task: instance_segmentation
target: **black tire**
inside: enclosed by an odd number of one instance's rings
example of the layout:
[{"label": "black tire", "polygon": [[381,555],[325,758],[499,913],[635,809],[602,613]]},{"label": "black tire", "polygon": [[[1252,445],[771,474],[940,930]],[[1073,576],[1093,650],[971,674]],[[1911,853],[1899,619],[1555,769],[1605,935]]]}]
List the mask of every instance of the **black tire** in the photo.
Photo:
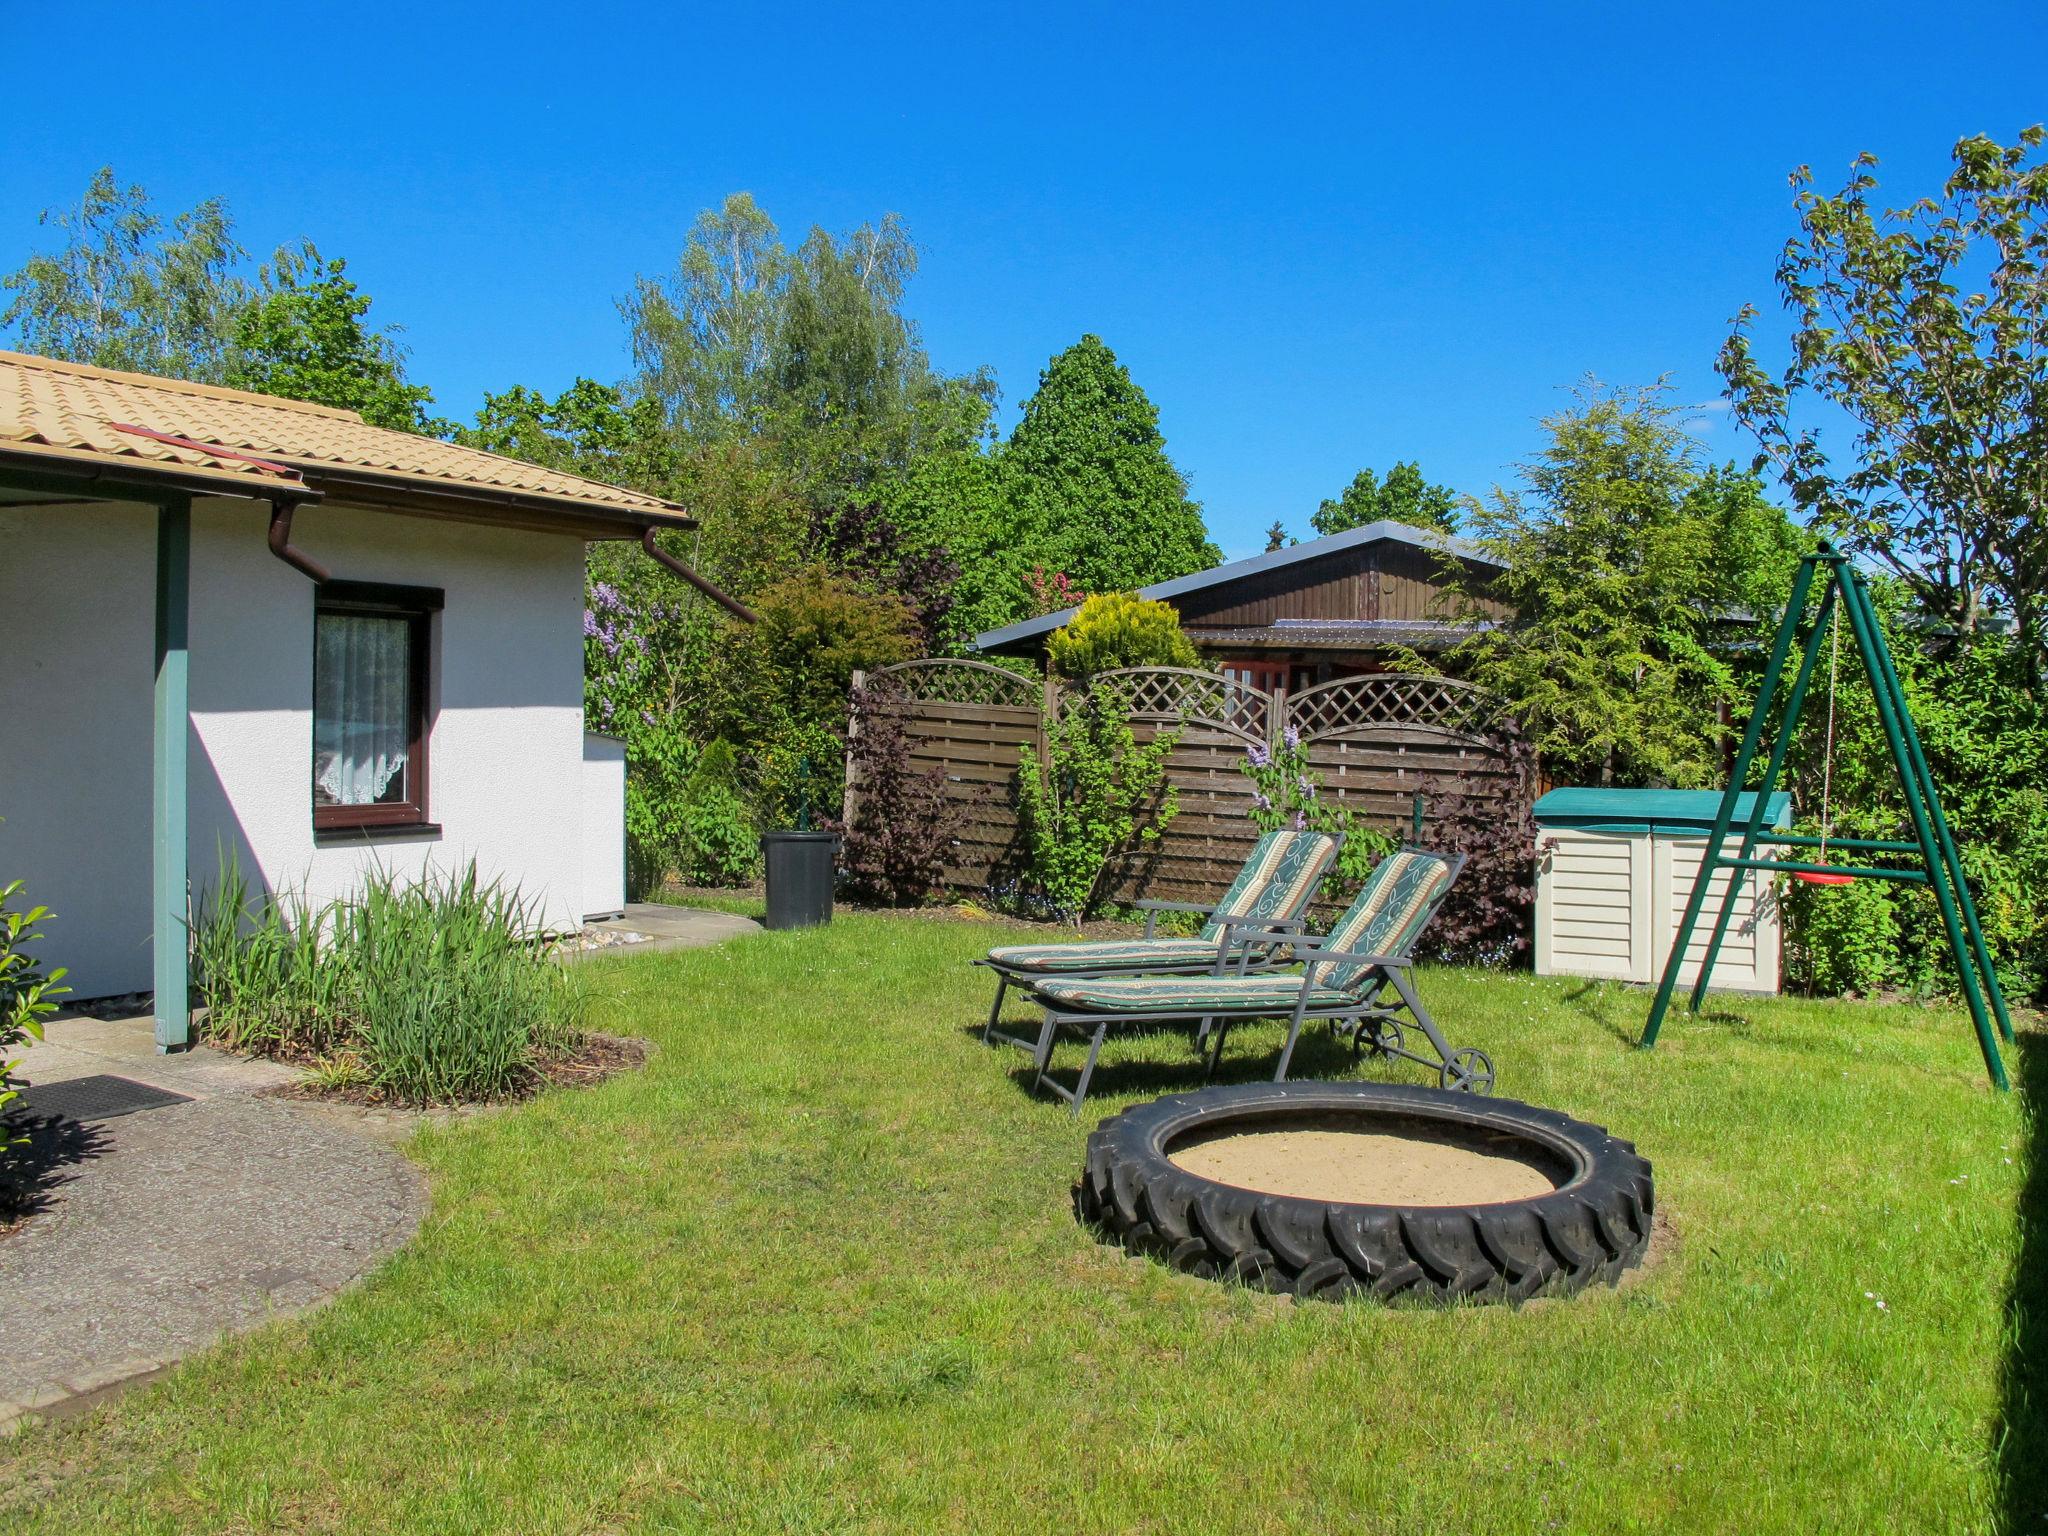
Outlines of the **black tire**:
[{"label": "black tire", "polygon": [[[1212,1088],[1138,1105],[1103,1122],[1089,1137],[1085,1171],[1075,1190],[1076,1214],[1128,1249],[1197,1276],[1233,1279],[1271,1291],[1333,1299],[1364,1295],[1397,1302],[1510,1301],[1573,1293],[1592,1282],[1612,1284],[1645,1257],[1655,1205],[1651,1166],[1629,1143],[1554,1110],[1434,1088],[1380,1083],[1281,1083]],[[1525,1200],[1461,1207],[1398,1207],[1324,1202],[1224,1185],[1181,1169],[1167,1151],[1192,1140],[1292,1125],[1357,1126],[1361,1120],[1387,1130],[1405,1121],[1469,1134],[1470,1141],[1532,1161],[1558,1179],[1557,1189]]]}]

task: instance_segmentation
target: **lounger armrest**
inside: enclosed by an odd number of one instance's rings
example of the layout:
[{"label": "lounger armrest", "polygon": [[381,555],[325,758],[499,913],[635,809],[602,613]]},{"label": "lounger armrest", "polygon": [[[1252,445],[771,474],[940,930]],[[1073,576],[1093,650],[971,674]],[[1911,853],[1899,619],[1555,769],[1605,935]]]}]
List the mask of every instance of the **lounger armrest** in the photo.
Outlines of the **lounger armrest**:
[{"label": "lounger armrest", "polygon": [[1233,951],[1238,951],[1239,969],[1241,973],[1247,968],[1253,949],[1283,941],[1293,945],[1300,941],[1305,925],[1303,918],[1246,919],[1226,919],[1219,941],[1215,974],[1222,975]]},{"label": "lounger armrest", "polygon": [[1346,951],[1324,948],[1309,940],[1297,946],[1302,959],[1312,967],[1327,964],[1357,964],[1371,967],[1404,968],[1413,964],[1409,956]]},{"label": "lounger armrest", "polygon": [[1149,939],[1155,936],[1157,916],[1162,912],[1183,913],[1207,917],[1214,911],[1213,904],[1209,905],[1149,899],[1142,899],[1132,904],[1137,909],[1146,912],[1144,936]]}]

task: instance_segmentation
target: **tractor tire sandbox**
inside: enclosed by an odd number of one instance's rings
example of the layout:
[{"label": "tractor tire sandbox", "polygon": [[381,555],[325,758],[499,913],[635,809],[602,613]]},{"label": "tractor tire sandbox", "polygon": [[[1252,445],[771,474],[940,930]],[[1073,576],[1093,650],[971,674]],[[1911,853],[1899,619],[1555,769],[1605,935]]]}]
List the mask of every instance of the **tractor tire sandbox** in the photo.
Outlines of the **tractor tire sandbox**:
[{"label": "tractor tire sandbox", "polygon": [[1648,1251],[1654,1205],[1651,1166],[1625,1141],[1551,1109],[1432,1088],[1380,1083],[1281,1083],[1213,1088],[1138,1105],[1103,1122],[1089,1137],[1086,1168],[1075,1192],[1077,1214],[1129,1250],[1157,1258],[1180,1271],[1307,1298],[1371,1297],[1399,1302],[1510,1301],[1574,1293],[1590,1283],[1613,1284]]}]

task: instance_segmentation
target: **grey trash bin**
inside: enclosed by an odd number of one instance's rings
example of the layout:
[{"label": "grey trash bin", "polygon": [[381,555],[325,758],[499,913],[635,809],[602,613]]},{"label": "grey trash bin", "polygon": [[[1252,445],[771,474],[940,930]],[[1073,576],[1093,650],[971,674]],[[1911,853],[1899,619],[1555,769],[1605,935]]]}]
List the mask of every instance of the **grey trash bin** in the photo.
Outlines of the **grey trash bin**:
[{"label": "grey trash bin", "polygon": [[767,890],[765,926],[772,930],[827,924],[832,916],[837,834],[823,831],[776,831],[762,835]]}]

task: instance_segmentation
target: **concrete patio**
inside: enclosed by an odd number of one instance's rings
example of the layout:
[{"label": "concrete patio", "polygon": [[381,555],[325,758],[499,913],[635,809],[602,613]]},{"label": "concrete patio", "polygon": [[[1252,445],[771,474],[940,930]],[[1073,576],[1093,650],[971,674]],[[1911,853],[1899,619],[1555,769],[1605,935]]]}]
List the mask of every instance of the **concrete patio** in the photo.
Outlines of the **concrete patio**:
[{"label": "concrete patio", "polygon": [[45,1042],[29,1048],[21,1074],[36,1086],[107,1074],[187,1096],[188,1101],[101,1120],[29,1119],[36,1173],[25,1222],[0,1240],[0,1313],[10,1320],[10,1348],[0,1360],[0,1432],[24,1415],[72,1412],[221,1338],[323,1302],[410,1238],[427,1206],[425,1180],[402,1154],[340,1117],[259,1094],[294,1078],[292,1068],[238,1059],[202,1047],[161,1056],[147,1015],[110,1021],[72,1015],[50,1020]]}]

